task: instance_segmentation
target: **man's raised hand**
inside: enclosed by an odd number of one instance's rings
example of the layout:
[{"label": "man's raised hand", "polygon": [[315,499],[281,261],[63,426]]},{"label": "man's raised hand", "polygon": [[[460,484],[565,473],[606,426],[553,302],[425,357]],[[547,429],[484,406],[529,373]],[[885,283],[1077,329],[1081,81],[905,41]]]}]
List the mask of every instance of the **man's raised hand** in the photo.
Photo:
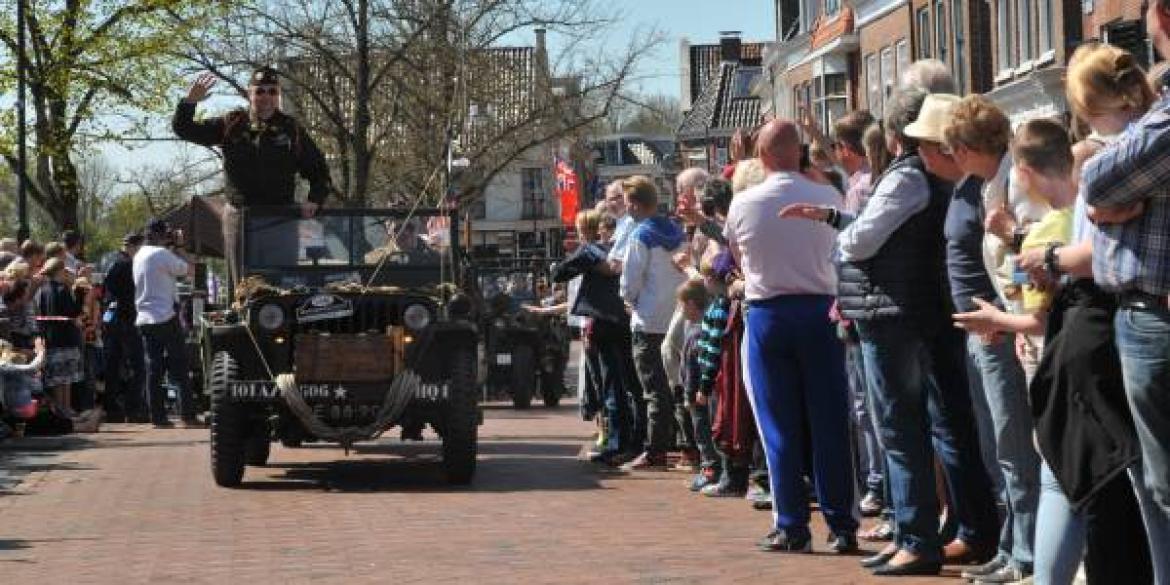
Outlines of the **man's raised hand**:
[{"label": "man's raised hand", "polygon": [[211,90],[216,84],[218,80],[215,75],[208,73],[204,73],[197,77],[191,86],[185,99],[188,103],[197,103],[206,99],[209,95]]}]

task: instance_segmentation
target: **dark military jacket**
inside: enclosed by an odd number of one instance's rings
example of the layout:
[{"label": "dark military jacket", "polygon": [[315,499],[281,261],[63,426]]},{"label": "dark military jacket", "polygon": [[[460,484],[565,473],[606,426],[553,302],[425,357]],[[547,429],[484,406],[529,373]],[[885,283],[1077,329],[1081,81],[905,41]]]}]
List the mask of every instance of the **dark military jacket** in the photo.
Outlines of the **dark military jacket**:
[{"label": "dark military jacket", "polygon": [[210,147],[216,146],[222,148],[227,200],[237,206],[268,205],[289,205],[295,202],[295,175],[299,173],[310,185],[308,200],[322,205],[331,190],[329,171],[323,155],[296,119],[277,111],[268,121],[252,123],[246,110],[237,110],[220,117],[196,121],[194,117],[197,104],[181,101],[176,110],[172,124],[174,132],[183,140]]}]

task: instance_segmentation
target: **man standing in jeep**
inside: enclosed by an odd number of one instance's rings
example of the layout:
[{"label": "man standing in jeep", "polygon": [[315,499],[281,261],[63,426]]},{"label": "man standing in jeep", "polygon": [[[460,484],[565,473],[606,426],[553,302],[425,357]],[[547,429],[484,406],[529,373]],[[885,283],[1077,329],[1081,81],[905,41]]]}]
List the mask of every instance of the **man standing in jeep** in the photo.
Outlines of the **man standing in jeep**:
[{"label": "man standing in jeep", "polygon": [[[323,155],[302,126],[293,118],[280,111],[280,81],[276,70],[264,66],[252,72],[247,91],[249,106],[247,110],[237,110],[220,117],[195,120],[196,105],[207,98],[217,79],[209,72],[196,79],[185,98],[178,105],[171,125],[178,138],[205,146],[219,146],[223,153],[226,198],[223,220],[225,251],[231,282],[239,280],[239,251],[240,210],[249,206],[294,205],[295,175],[299,173],[309,184],[308,200],[302,204],[302,215],[308,219],[316,213],[332,189],[329,171]],[[297,247],[294,240],[278,246],[283,253],[292,254],[292,265],[296,262]],[[288,236],[295,237],[296,233],[289,230]]]}]

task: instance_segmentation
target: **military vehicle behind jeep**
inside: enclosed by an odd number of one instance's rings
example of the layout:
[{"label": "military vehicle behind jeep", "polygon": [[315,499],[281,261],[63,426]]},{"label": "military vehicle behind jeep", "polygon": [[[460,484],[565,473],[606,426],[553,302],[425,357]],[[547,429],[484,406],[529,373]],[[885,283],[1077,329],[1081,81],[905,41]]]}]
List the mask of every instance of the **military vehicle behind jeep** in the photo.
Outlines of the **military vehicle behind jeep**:
[{"label": "military vehicle behind jeep", "polygon": [[458,221],[436,209],[408,210],[325,209],[312,219],[302,219],[293,208],[251,208],[242,214],[241,275],[232,309],[203,315],[199,325],[206,389],[210,396],[211,467],[216,484],[228,487],[240,485],[246,465],[265,465],[273,439],[294,447],[305,441],[332,441],[348,449],[353,443],[374,438],[393,427],[400,427],[403,438],[419,438],[428,424],[442,437],[442,466],[448,483],[465,484],[472,480],[476,466],[478,426],[481,422],[476,385],[477,332],[472,298],[461,285],[475,279],[458,242]]},{"label": "military vehicle behind jeep", "polygon": [[498,261],[495,266],[481,266],[478,272],[481,289],[485,298],[484,321],[485,358],[487,374],[485,381],[489,395],[509,395],[516,409],[530,408],[534,392],[538,392],[545,406],[556,407],[566,390],[564,379],[569,357],[571,336],[564,316],[539,316],[523,310],[526,305],[540,306],[544,292],[537,290],[542,282],[547,287],[548,277],[543,268],[550,265],[546,260],[523,259],[518,261]]}]

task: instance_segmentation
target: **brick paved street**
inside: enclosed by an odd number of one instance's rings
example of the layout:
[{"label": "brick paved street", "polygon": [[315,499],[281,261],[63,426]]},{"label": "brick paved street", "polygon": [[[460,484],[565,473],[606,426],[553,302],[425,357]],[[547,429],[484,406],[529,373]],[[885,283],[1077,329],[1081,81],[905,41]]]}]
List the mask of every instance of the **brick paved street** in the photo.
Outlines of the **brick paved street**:
[{"label": "brick paved street", "polygon": [[[27,439],[0,444],[0,578],[6,583],[459,583],[865,583],[877,581],[858,568],[855,559],[828,555],[780,556],[754,552],[753,541],[767,530],[769,517],[739,500],[705,500],[686,491],[684,473],[629,476],[603,474],[576,457],[591,428],[576,417],[574,407],[516,412],[501,405],[487,409],[478,479],[470,489],[448,487],[439,480],[435,443],[401,444],[395,436],[358,449],[347,458],[339,449],[314,446],[293,450],[274,445],[269,467],[248,469],[243,490],[215,488],[208,472],[207,431],[159,431],[136,425],[107,425],[101,434],[60,439]],[[898,583],[960,583],[957,578],[894,581]]]}]

